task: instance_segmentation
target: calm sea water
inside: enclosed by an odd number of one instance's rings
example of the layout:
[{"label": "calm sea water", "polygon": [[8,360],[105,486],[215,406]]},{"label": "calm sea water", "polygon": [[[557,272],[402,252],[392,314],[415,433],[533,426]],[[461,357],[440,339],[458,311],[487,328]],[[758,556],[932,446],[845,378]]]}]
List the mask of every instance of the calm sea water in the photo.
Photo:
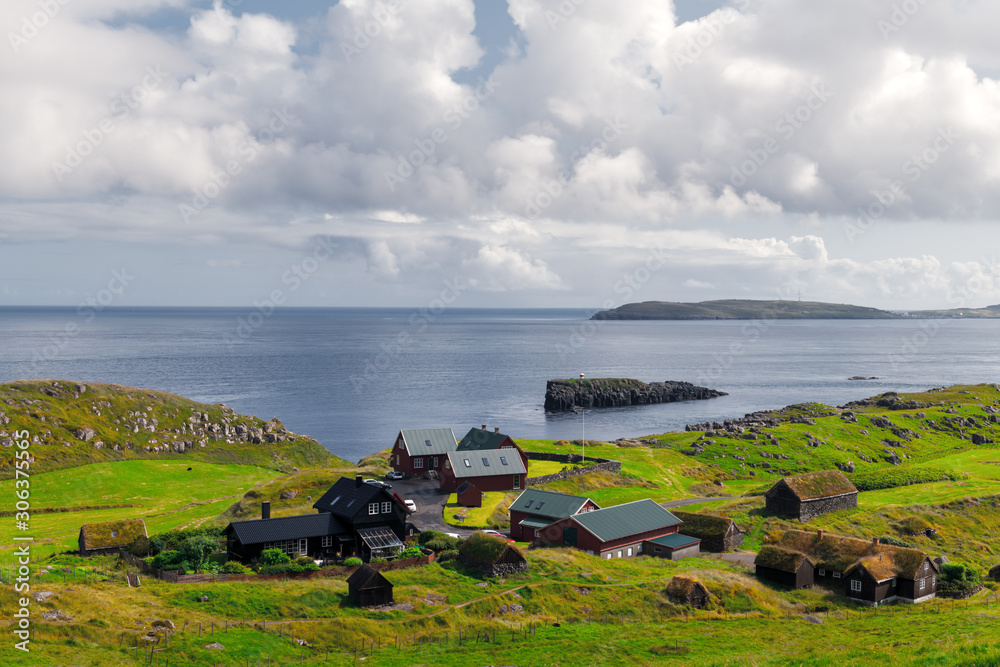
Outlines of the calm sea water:
[{"label": "calm sea water", "polygon": [[[546,379],[574,377],[631,377],[646,381],[685,380],[726,391],[730,396],[705,401],[592,410],[585,414],[587,439],[633,437],[683,428],[687,423],[741,416],[747,412],[809,401],[839,404],[885,391],[916,391],[954,383],[1000,382],[1000,321],[953,320],[921,321],[647,322],[589,322],[582,310],[451,310],[438,314],[405,309],[285,309],[265,317],[234,309],[123,309],[78,313],[73,309],[24,309],[0,308],[0,382],[26,378],[58,378],[89,382],[109,382],[159,389],[266,418],[279,416],[291,430],[313,436],[337,455],[353,460],[389,446],[400,428],[452,427],[460,438],[469,427],[486,424],[518,438],[580,439],[584,426],[582,414],[547,415],[542,408]],[[848,381],[854,375],[877,376],[878,381]]]}]

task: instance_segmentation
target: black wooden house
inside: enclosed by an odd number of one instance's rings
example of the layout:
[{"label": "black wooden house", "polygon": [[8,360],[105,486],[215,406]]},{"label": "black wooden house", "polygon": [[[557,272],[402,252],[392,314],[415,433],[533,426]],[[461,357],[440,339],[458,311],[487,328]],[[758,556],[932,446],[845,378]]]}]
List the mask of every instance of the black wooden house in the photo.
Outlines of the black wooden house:
[{"label": "black wooden house", "polygon": [[360,565],[347,580],[349,598],[360,607],[370,607],[388,605],[393,603],[393,585],[379,572],[367,565]]},{"label": "black wooden house", "polygon": [[409,511],[399,496],[381,486],[364,483],[360,475],[353,479],[341,477],[313,506],[319,513],[330,513],[345,526],[353,537],[353,553],[366,559],[395,556],[405,549],[406,521]]}]

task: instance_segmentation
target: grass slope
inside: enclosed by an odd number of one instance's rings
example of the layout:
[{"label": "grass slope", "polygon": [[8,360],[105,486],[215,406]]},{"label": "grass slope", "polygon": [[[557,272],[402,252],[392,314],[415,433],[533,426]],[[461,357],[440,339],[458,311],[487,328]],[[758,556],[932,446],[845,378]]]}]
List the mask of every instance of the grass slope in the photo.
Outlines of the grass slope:
[{"label": "grass slope", "polygon": [[[0,384],[0,479],[13,477],[14,434],[27,430],[33,456],[32,473],[36,474],[93,463],[142,459],[164,459],[258,466],[288,472],[296,468],[348,466],[347,462],[334,456],[315,440],[289,432],[275,419],[266,422],[253,416],[240,415],[221,404],[213,405],[200,403],[169,393],[109,384],[84,384],[63,380],[34,380]],[[262,442],[253,445],[246,435],[236,435],[245,428],[247,434],[258,433]],[[92,429],[85,441],[76,435],[83,429]],[[185,443],[185,452],[177,453],[178,443]]]}]

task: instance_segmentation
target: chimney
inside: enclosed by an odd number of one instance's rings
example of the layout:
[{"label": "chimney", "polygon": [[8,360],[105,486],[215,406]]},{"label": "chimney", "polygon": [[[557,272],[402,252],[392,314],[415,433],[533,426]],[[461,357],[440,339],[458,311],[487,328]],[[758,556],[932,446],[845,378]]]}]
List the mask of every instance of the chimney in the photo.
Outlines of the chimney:
[{"label": "chimney", "polygon": [[356,488],[361,488],[363,483],[363,476],[359,474],[360,475],[356,475]]},{"label": "chimney", "polygon": [[873,547],[877,547],[880,545],[880,541],[878,537],[873,537],[872,540],[872,545]]},{"label": "chimney", "polygon": [[822,540],[824,537],[824,531],[823,529],[819,529],[818,534],[818,540]]},{"label": "chimney", "polygon": [[261,508],[261,519],[267,519],[271,518],[270,515],[270,501],[262,501]]},{"label": "chimney", "polygon": [[486,429],[487,431],[487,426],[486,424],[482,424],[481,430],[485,431]]},{"label": "chimney", "polygon": [[499,427],[495,427],[494,432],[495,434],[499,434],[500,432],[500,431]]}]

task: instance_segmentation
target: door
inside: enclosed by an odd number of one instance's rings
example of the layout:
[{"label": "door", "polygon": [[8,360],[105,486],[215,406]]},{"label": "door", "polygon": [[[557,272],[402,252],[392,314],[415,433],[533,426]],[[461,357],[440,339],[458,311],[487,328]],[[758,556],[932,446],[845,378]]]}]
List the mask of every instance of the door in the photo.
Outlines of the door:
[{"label": "door", "polygon": [[515,490],[519,490],[520,488],[520,476],[515,474],[513,477],[513,489]]},{"label": "door", "polygon": [[570,546],[577,546],[577,529],[574,527],[563,527],[563,543]]},{"label": "door", "polygon": [[300,555],[307,555],[307,550],[308,540],[304,538],[299,540],[299,551]]}]

